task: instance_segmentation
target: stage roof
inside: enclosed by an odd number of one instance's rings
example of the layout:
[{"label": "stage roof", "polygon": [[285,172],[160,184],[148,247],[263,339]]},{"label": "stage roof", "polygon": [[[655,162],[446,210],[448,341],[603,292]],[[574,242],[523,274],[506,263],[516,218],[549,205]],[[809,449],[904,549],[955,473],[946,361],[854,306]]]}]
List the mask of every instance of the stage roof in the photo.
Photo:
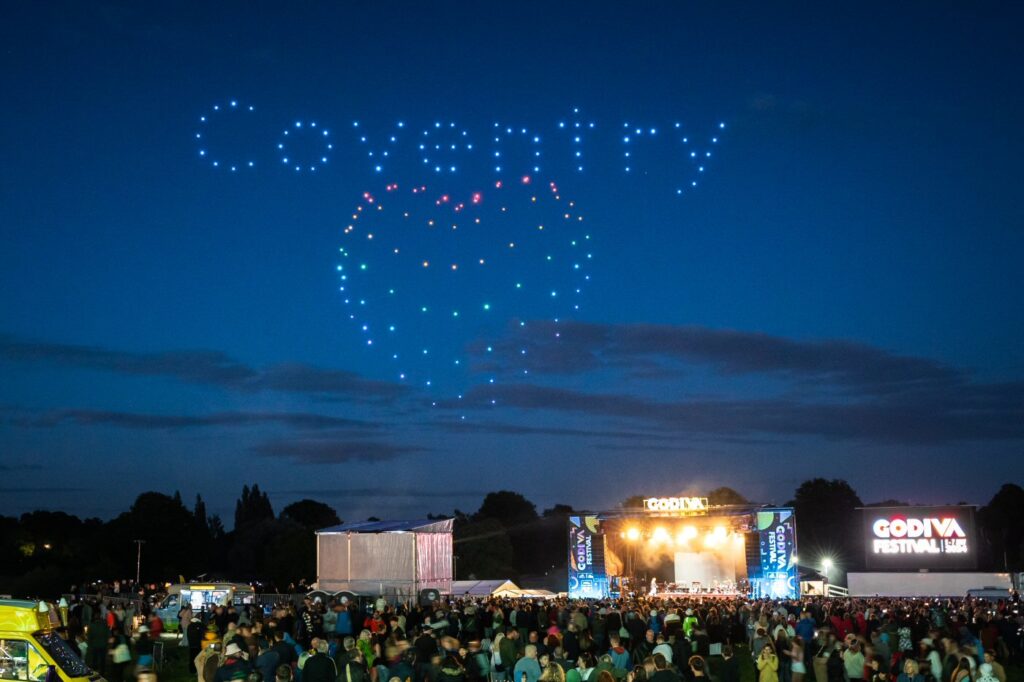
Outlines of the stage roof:
[{"label": "stage roof", "polygon": [[423,519],[419,520],[369,521],[345,523],[316,531],[318,534],[351,533],[380,533],[403,532],[430,533],[452,533],[453,520],[449,519],[435,520]]}]

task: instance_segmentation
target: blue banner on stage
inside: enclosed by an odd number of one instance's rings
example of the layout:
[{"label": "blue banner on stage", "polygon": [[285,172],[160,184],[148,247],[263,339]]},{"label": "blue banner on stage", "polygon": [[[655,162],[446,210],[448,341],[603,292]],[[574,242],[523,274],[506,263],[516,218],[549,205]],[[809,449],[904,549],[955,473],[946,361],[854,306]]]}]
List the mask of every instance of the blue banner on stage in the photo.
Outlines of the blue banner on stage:
[{"label": "blue banner on stage", "polygon": [[749,576],[752,598],[789,599],[799,599],[799,573],[797,563],[795,521],[792,508],[759,510],[755,515],[759,540],[760,562],[759,573]]},{"label": "blue banner on stage", "polygon": [[604,549],[604,537],[600,529],[600,519],[596,516],[569,516],[569,553],[568,595],[570,599],[601,599],[609,596],[609,583],[605,568]]}]

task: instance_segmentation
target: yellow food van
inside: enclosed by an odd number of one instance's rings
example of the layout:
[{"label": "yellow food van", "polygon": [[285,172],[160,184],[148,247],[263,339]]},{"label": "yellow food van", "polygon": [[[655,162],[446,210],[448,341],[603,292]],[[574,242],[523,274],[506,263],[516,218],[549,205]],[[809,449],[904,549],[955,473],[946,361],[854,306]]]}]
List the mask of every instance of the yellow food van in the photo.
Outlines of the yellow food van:
[{"label": "yellow food van", "polygon": [[59,614],[54,606],[46,603],[24,600],[0,599],[0,680],[16,680],[26,682],[45,682],[51,669],[62,682],[81,682],[102,680],[101,676],[88,668],[74,650],[56,631],[61,625]]}]

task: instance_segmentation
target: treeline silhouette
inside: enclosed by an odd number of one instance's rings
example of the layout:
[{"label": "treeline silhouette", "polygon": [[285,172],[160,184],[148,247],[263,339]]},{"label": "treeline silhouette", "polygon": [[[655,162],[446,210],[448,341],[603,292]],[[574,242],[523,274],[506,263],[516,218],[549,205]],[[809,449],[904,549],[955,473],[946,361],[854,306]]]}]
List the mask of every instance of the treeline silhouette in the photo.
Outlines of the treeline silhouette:
[{"label": "treeline silhouette", "polygon": [[[315,530],[342,523],[333,507],[309,498],[287,505],[276,515],[266,493],[255,485],[244,487],[236,503],[232,529],[228,531],[219,516],[209,515],[201,495],[188,507],[179,493],[144,492],[127,511],[110,520],[84,519],[63,512],[35,511],[16,517],[0,517],[0,592],[20,596],[53,596],[74,586],[85,586],[94,581],[135,579],[137,540],[143,540],[141,576],[144,583],[198,578],[261,582],[269,592],[315,577],[316,553]],[[428,515],[454,519],[457,578],[513,578],[535,587],[564,587],[567,550],[567,517],[576,511],[569,505],[557,504],[538,513],[536,505],[518,492],[502,490],[486,494],[478,511]],[[863,534],[860,507],[869,506],[846,481],[817,478],[801,483],[786,505],[795,507],[801,563],[813,567],[827,555],[840,572],[863,568]],[[1008,482],[977,513],[979,570],[1023,570],[1022,553],[1024,538],[1024,489]],[[711,504],[748,504],[743,495],[727,487],[707,492]],[[619,503],[626,507],[642,505],[642,498],[636,495]],[[907,502],[886,499],[873,505],[901,505]]]}]

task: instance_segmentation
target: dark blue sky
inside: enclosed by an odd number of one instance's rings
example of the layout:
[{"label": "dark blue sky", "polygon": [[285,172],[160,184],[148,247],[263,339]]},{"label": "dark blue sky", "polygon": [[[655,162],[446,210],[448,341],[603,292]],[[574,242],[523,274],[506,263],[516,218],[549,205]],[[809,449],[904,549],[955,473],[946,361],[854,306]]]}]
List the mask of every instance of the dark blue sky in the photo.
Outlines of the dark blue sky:
[{"label": "dark blue sky", "polygon": [[[732,4],[728,3],[365,3],[220,3],[19,3],[0,27],[4,103],[0,110],[0,432],[1,514],[45,507],[110,517],[146,488],[204,494],[213,510],[228,514],[243,482],[260,482],[277,507],[306,495],[329,501],[345,519],[475,508],[488,489],[515,488],[542,505],[612,506],[630,493],[694,491],[727,484],[758,500],[784,502],[801,479],[817,475],[848,478],[864,499],[985,502],[1001,483],[1024,474],[1024,215],[1018,189],[1023,149],[1020,10],[1007,3]],[[366,190],[379,198],[392,180],[468,197],[482,188],[486,221],[499,215],[495,179],[516,180],[519,172],[494,173],[483,147],[496,121],[543,135],[545,165],[533,184],[541,191],[552,181],[585,219],[594,255],[579,310],[563,316],[540,297],[517,298],[502,285],[550,277],[537,263],[495,257],[496,274],[424,282],[416,269],[390,271],[403,303],[450,308],[477,304],[494,284],[493,310],[464,322],[408,320],[404,351],[430,336],[433,353],[463,360],[459,367],[417,366],[437,379],[430,387],[401,379],[389,355],[367,346],[338,289],[345,226]],[[453,173],[434,174],[408,146],[379,174],[367,152],[401,121],[414,133],[449,120],[480,142]],[[289,173],[275,146],[299,119],[331,130],[337,145],[317,172]],[[226,156],[259,162],[233,174],[199,158],[199,117],[234,98],[256,110],[207,135]],[[665,135],[680,120],[702,154],[721,135],[698,186],[679,198],[670,189],[696,172],[683,147]],[[556,123],[574,119],[596,122],[583,173],[574,172]],[[386,222],[406,250],[447,260],[446,243]],[[622,125],[644,129],[631,173],[624,172]],[[573,263],[566,232],[556,232],[555,262]],[[352,121],[377,136],[361,148]],[[479,235],[509,239],[505,225]],[[505,159],[529,147],[508,143]],[[378,254],[370,272],[388,271]]]}]

